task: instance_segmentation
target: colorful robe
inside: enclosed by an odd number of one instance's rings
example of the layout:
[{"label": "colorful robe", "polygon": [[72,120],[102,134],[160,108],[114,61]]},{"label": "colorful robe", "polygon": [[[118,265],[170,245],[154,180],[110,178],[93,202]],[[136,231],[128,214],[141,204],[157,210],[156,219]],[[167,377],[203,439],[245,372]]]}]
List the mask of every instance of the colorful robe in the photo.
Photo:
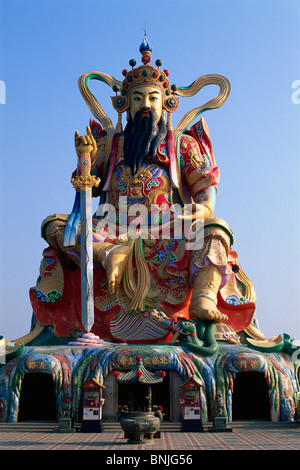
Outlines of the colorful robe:
[{"label": "colorful robe", "polygon": [[[135,343],[156,343],[169,341],[172,335],[172,329],[178,318],[189,318],[189,305],[192,293],[193,276],[198,267],[193,261],[195,252],[187,250],[187,233],[175,234],[172,223],[167,238],[157,229],[151,232],[152,236],[132,238],[125,229],[124,233],[118,231],[125,218],[125,226],[131,225],[147,232],[149,225],[169,228],[169,220],[174,221],[174,213],[171,209],[194,201],[205,204],[208,199],[214,200],[219,179],[219,171],[216,165],[206,123],[203,118],[181,137],[178,152],[178,168],[181,176],[179,189],[172,186],[170,175],[170,161],[166,141],[161,143],[154,161],[146,160],[135,175],[124,165],[123,136],[115,136],[109,161],[105,163],[105,135],[100,126],[92,121],[92,131],[99,149],[99,159],[94,171],[102,180],[102,191],[100,195],[100,204],[106,201],[113,208],[103,215],[96,212],[93,222],[93,235],[94,249],[101,249],[104,243],[121,244],[131,244],[132,255],[123,273],[123,279],[115,294],[108,293],[106,273],[102,266],[95,264],[94,279],[95,322],[91,332],[108,341]],[[80,226],[77,219],[75,245],[61,252],[54,243],[45,250],[41,270],[41,282],[29,291],[35,315],[40,323],[54,326],[57,335],[66,336],[77,330],[83,330],[80,315],[81,306],[80,295],[80,257],[76,248],[80,243]],[[235,262],[236,254],[228,249],[226,260],[222,259],[223,269],[223,287],[232,283],[232,289],[227,296],[228,303],[220,293],[218,308],[225,313],[238,309],[240,319],[234,326],[236,330],[250,323],[255,307],[253,302],[245,297],[245,284],[237,281],[231,267]],[[76,219],[76,214],[68,216],[52,216],[44,221],[42,229],[45,239],[50,242],[46,232],[61,230],[68,234],[68,221]],[[137,204],[144,209],[139,216],[135,213]],[[115,236],[111,236],[109,229],[112,225],[117,231]],[[228,229],[227,238],[232,242],[231,234]]]}]

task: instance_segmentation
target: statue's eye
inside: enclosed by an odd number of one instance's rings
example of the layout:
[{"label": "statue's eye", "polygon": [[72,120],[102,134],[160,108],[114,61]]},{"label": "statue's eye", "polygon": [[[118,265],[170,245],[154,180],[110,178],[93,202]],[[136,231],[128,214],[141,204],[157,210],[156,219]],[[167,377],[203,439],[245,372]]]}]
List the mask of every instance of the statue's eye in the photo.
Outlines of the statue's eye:
[{"label": "statue's eye", "polygon": [[127,176],[128,179],[132,179],[132,176],[130,175]]},{"label": "statue's eye", "polygon": [[144,176],[142,173],[140,174],[139,174],[138,178],[142,179]]}]

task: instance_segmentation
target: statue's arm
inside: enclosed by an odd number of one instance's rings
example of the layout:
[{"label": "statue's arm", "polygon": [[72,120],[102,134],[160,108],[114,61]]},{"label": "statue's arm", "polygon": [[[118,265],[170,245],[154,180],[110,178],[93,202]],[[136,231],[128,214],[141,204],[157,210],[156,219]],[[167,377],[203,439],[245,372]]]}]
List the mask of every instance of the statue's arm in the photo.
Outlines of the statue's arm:
[{"label": "statue's arm", "polygon": [[219,171],[210,155],[209,149],[204,144],[199,146],[199,142],[193,137],[189,135],[182,135],[180,143],[181,167],[182,181],[190,193],[194,202],[201,205],[204,209],[204,219],[213,216],[216,198],[216,189],[219,178]]},{"label": "statue's arm", "polygon": [[205,219],[213,216],[215,206],[216,196],[217,191],[216,186],[209,186],[209,187],[203,190],[201,190],[195,195],[193,199],[196,204],[202,204],[204,207],[204,217]]}]

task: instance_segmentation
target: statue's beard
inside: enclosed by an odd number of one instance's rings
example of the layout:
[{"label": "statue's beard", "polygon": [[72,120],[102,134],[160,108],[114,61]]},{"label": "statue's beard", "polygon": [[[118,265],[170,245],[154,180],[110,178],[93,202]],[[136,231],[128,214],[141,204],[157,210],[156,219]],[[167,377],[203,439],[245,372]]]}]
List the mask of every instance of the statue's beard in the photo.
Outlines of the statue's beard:
[{"label": "statue's beard", "polygon": [[155,111],[149,110],[147,116],[143,115],[143,111],[137,111],[132,121],[131,115],[124,130],[124,163],[131,168],[132,175],[136,174],[143,161],[150,155],[150,162],[153,162],[157,152],[158,147],[161,141],[166,137],[167,131],[165,122],[163,118],[157,123],[157,116]]}]

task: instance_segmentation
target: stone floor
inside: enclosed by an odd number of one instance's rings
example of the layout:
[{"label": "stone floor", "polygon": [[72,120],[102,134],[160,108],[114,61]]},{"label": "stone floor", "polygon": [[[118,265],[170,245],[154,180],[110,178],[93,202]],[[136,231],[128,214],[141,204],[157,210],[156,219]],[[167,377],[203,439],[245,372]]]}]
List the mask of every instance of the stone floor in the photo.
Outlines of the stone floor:
[{"label": "stone floor", "polygon": [[179,432],[166,427],[161,429],[160,437],[155,439],[155,443],[151,445],[139,444],[128,444],[123,432],[117,423],[102,433],[82,433],[78,432],[71,434],[57,433],[52,431],[57,427],[57,423],[32,423],[0,424],[0,452],[6,450],[36,450],[51,451],[55,450],[74,451],[97,450],[105,451],[102,456],[131,455],[128,451],[132,451],[132,456],[140,455],[135,451],[149,451],[143,456],[165,454],[174,455],[174,452],[182,451],[182,459],[190,453],[201,450],[238,451],[244,450],[275,451],[300,450],[300,425],[296,423],[244,422],[228,423],[233,432],[214,433],[210,432],[211,423],[205,423],[203,432]]}]

